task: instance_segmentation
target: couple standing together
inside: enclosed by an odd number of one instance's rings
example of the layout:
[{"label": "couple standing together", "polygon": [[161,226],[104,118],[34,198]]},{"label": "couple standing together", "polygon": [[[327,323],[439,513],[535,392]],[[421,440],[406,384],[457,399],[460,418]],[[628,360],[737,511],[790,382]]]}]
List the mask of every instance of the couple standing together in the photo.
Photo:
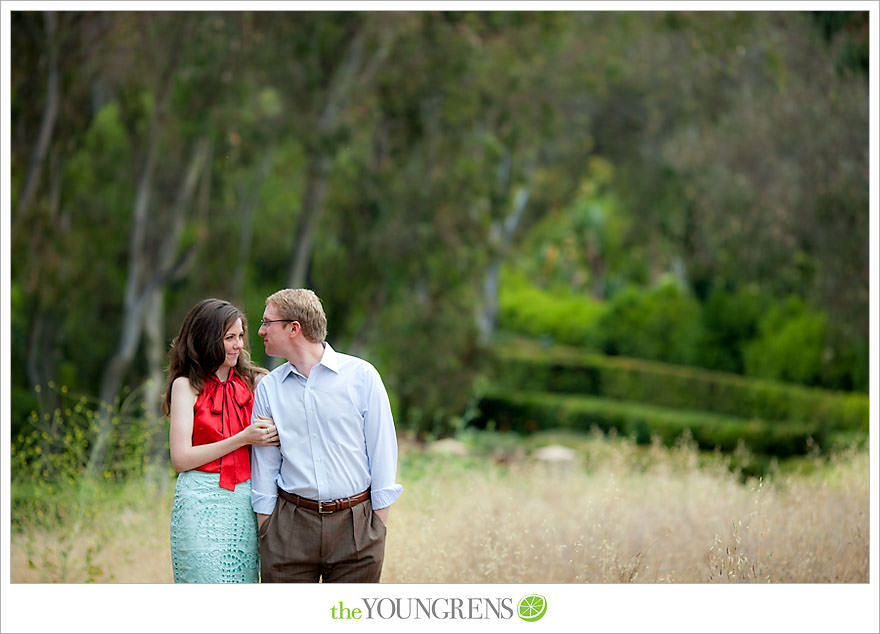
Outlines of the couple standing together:
[{"label": "couple standing together", "polygon": [[403,489],[396,481],[397,443],[388,396],[377,370],[365,360],[336,352],[326,341],[326,318],[319,298],[308,289],[283,289],[268,297],[258,333],[263,338],[267,355],[288,359],[271,373],[252,364],[247,350],[247,324],[243,313],[227,301],[204,299],[189,312],[171,346],[164,409],[170,418],[170,449],[173,466],[179,472],[171,517],[171,552],[175,582],[379,582],[383,562],[388,511]]}]

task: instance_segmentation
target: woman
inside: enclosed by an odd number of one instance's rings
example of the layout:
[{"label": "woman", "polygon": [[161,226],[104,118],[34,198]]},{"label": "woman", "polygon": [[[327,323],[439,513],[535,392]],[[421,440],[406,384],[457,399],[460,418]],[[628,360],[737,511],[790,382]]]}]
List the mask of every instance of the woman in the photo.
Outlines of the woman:
[{"label": "woman", "polygon": [[247,337],[246,321],[243,313],[227,301],[206,298],[191,309],[172,344],[169,354],[168,383],[162,410],[170,417],[170,452],[173,466],[179,472],[172,509],[170,533],[174,582],[258,582],[259,562],[256,521],[251,505],[250,458],[249,445],[278,446],[277,432],[271,419],[262,418],[250,425],[255,384],[267,372],[251,363],[246,345]]}]

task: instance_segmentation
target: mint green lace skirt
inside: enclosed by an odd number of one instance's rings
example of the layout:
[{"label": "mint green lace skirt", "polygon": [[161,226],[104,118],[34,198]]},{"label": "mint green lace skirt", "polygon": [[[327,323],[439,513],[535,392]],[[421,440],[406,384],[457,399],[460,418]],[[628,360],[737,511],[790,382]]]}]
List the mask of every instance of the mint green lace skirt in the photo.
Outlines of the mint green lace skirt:
[{"label": "mint green lace skirt", "polygon": [[237,484],[234,491],[219,487],[219,473],[189,471],[178,474],[170,522],[170,536],[174,583],[258,583],[260,566],[256,518],[251,505],[251,480]]}]

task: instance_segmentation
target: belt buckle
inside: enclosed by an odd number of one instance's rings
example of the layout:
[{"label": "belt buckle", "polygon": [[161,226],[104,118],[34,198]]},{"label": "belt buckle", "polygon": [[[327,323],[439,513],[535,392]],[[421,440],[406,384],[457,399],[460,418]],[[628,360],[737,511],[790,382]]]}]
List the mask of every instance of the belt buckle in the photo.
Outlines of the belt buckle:
[{"label": "belt buckle", "polygon": [[[334,510],[324,510],[322,506],[326,503],[322,501],[318,501],[318,505],[317,512],[320,514],[330,514],[334,512]],[[334,502],[328,502],[328,504],[332,504]]]}]

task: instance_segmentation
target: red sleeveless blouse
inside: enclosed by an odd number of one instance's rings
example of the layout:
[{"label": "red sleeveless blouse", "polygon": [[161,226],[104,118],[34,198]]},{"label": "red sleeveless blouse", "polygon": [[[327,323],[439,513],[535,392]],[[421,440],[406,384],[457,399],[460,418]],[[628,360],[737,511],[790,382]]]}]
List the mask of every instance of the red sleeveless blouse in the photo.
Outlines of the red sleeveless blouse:
[{"label": "red sleeveless blouse", "polygon": [[[219,441],[234,435],[250,425],[254,399],[253,394],[244,379],[238,376],[232,367],[227,381],[221,381],[213,374],[205,381],[202,392],[198,397],[194,406],[193,435],[193,446],[203,445]],[[249,446],[245,445],[218,459],[197,468],[201,472],[220,473],[219,486],[233,491],[236,485],[251,478]]]}]

